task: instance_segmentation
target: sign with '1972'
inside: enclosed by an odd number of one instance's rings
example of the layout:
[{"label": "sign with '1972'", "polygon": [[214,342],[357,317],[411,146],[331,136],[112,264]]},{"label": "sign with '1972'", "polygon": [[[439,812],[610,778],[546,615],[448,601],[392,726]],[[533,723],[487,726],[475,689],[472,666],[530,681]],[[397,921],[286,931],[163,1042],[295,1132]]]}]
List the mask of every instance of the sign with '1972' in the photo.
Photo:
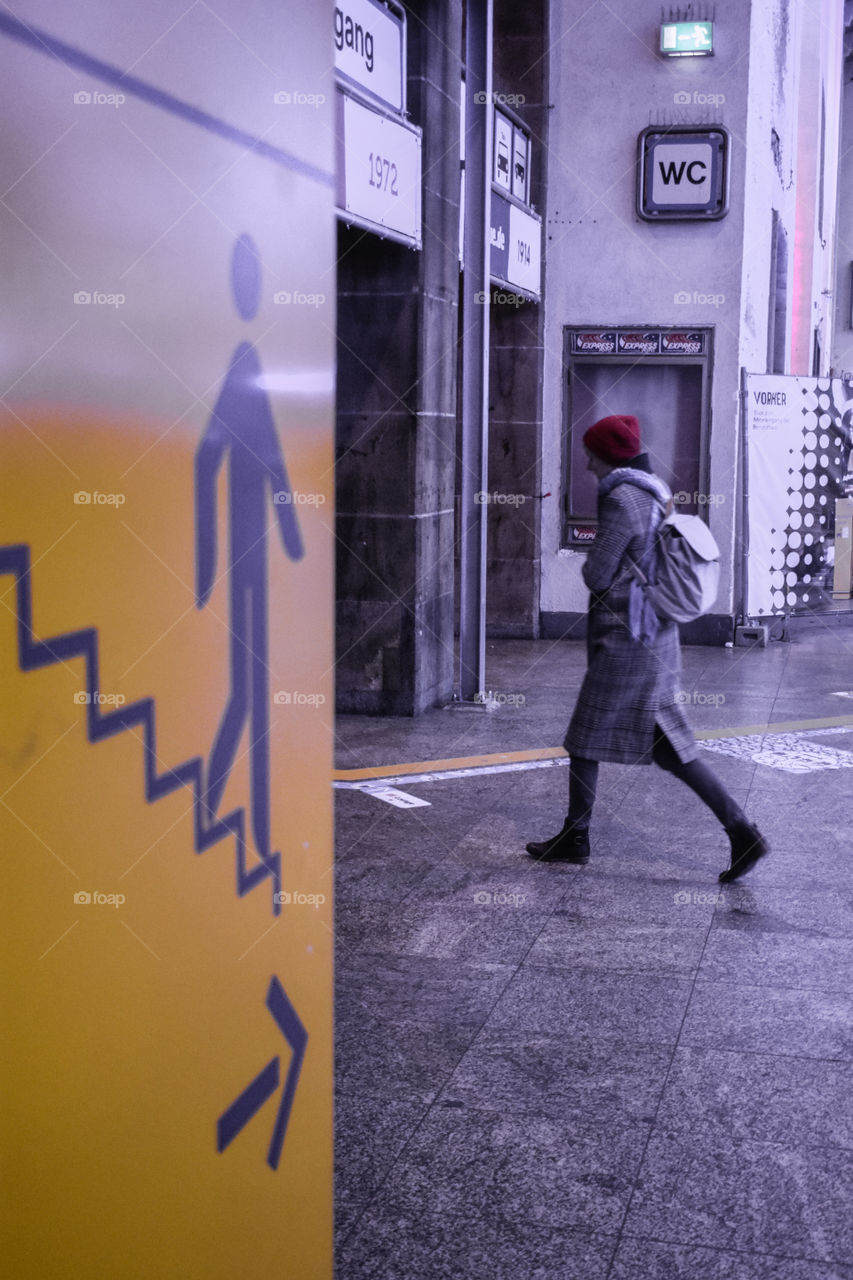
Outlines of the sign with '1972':
[{"label": "sign with '1972'", "polygon": [[421,243],[421,132],[412,126],[369,109],[346,95],[339,94],[339,110],[342,114],[342,129],[337,133],[343,144],[338,166],[338,206],[342,216],[420,248]]}]

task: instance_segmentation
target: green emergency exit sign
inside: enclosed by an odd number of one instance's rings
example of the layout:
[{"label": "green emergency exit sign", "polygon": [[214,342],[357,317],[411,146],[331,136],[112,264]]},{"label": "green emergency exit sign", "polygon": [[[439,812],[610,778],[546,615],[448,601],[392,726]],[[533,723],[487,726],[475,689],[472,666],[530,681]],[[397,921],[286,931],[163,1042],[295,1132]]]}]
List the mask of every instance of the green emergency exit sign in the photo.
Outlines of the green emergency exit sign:
[{"label": "green emergency exit sign", "polygon": [[660,49],[663,54],[669,56],[700,56],[713,54],[713,22],[675,22],[662,24]]}]

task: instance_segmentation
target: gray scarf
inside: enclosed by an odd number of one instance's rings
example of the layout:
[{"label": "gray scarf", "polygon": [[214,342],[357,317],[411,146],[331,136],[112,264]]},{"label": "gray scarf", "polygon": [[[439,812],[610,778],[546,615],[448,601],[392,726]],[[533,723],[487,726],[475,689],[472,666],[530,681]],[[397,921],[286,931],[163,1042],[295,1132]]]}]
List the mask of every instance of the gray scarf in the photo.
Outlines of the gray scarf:
[{"label": "gray scarf", "polygon": [[663,518],[671,493],[667,485],[657,475],[622,466],[613,470],[599,481],[598,493],[600,498],[605,496],[621,483],[630,483],[651,493],[657,501],[653,507],[644,552],[639,564],[629,561],[634,574],[629,588],[628,617],[630,631],[633,638],[647,644],[654,643],[660,628],[660,620],[649,602],[640,577],[648,581],[654,581],[654,536]]}]

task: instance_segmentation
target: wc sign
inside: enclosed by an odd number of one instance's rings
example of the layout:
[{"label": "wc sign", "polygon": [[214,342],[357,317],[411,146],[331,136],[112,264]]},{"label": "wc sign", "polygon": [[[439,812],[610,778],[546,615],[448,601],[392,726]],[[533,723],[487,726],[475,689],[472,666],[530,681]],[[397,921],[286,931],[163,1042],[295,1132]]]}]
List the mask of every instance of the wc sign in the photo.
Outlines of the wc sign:
[{"label": "wc sign", "polygon": [[646,220],[707,220],[723,218],[728,209],[728,170],[729,156],[728,133],[721,125],[707,128],[646,128],[639,136],[637,208],[639,216]]}]

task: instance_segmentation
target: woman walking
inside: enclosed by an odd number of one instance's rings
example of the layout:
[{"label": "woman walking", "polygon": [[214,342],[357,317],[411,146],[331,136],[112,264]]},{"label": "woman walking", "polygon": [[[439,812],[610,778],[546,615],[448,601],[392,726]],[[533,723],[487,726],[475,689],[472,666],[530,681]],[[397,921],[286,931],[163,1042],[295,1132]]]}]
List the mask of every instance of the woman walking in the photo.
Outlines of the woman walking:
[{"label": "woman walking", "polygon": [[696,742],[675,695],[681,668],[677,623],[657,620],[650,630],[643,628],[643,599],[631,565],[642,565],[670,497],[666,484],[651,472],[647,455],[641,451],[639,424],[633,415],[610,415],[595,423],[583,436],[589,469],[598,479],[598,534],[583,566],[583,578],[591,593],[587,635],[588,667],[564,743],[570,758],[569,809],[562,830],[549,840],[528,843],[527,851],[537,861],[589,862],[589,826],[595,799],[599,762],[656,764],[687,784],[714,813],[730,837],[731,865],[718,876],[721,883],[736,880],[769,851],[765,840],[709,768],[697,758]]}]

